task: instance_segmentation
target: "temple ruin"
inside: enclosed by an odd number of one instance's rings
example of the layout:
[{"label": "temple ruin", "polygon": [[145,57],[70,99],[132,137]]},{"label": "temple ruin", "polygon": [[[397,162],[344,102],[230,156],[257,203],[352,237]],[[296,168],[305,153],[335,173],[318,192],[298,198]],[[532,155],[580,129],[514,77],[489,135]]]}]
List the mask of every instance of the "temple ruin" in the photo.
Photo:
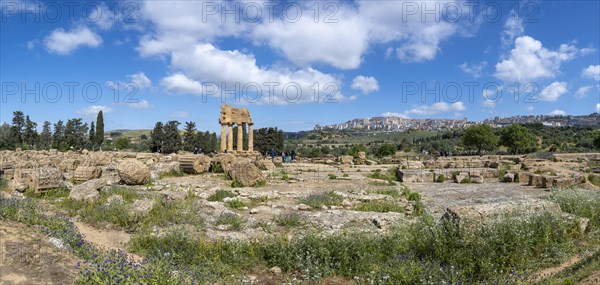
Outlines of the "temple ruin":
[{"label": "temple ruin", "polygon": [[234,124],[237,125],[237,147],[236,152],[240,153],[244,152],[243,145],[243,131],[248,125],[248,147],[247,152],[253,152],[253,123],[247,108],[234,108],[229,105],[225,104],[221,106],[221,111],[219,119],[219,123],[221,124],[221,142],[220,151],[231,153],[234,151],[233,146],[233,128]]}]

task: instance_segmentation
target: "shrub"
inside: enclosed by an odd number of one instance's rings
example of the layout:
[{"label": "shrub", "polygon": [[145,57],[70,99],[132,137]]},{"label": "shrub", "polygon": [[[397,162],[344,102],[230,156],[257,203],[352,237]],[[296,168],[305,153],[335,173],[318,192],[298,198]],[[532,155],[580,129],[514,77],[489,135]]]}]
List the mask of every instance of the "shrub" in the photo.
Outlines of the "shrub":
[{"label": "shrub", "polygon": [[273,218],[273,220],[278,226],[285,227],[296,227],[304,225],[304,217],[298,214],[294,213],[289,213],[291,214],[284,214],[278,215]]},{"label": "shrub", "polygon": [[596,175],[592,174],[590,174],[587,176],[587,180],[592,184],[600,187],[600,177]]},{"label": "shrub", "polygon": [[596,229],[600,229],[600,193],[593,191],[578,189],[564,189],[552,191],[551,199],[559,204],[562,211],[590,219],[591,230]]},{"label": "shrub", "polygon": [[446,179],[444,175],[442,175],[444,174],[440,175],[436,178],[436,182],[441,183],[445,181]]},{"label": "shrub", "polygon": [[392,201],[376,200],[372,200],[367,202],[362,203],[352,208],[357,211],[370,212],[382,212],[380,213],[393,212],[404,213],[405,209],[397,203]]},{"label": "shrub", "polygon": [[408,196],[409,197],[407,197],[409,201],[420,201],[421,199],[421,195],[419,193],[415,192],[411,192]]},{"label": "shrub", "polygon": [[287,181],[289,180],[289,176],[287,174],[283,174],[281,178],[282,180]]},{"label": "shrub", "polygon": [[227,203],[227,206],[234,209],[240,209],[246,207],[246,205],[242,200],[238,199],[233,199]]},{"label": "shrub", "polygon": [[232,213],[222,213],[216,220],[216,225],[229,225],[229,229],[231,230],[238,231],[242,229],[245,222],[244,218],[236,214]]},{"label": "shrub", "polygon": [[319,209],[323,206],[340,206],[343,200],[343,197],[337,194],[333,191],[328,192],[317,194],[312,194],[307,197],[300,202],[307,205],[315,209]]},{"label": "shrub", "polygon": [[233,180],[231,183],[231,187],[234,188],[238,188],[243,187],[243,185],[240,181],[236,180]]},{"label": "shrub", "polygon": [[471,183],[471,179],[468,177],[466,177],[462,179],[459,183],[464,183],[462,184],[467,183]]},{"label": "shrub", "polygon": [[159,179],[161,179],[171,177],[180,177],[185,176],[185,173],[179,169],[172,169],[167,172],[159,174]]},{"label": "shrub", "polygon": [[328,179],[333,180],[337,179],[337,176],[333,174],[328,174]]},{"label": "shrub", "polygon": [[369,192],[372,193],[385,195],[392,196],[390,197],[396,198],[400,197],[401,193],[396,189],[394,188],[391,188],[387,189],[380,189],[372,191]]},{"label": "shrub", "polygon": [[209,201],[217,201],[221,202],[225,199],[224,198],[230,197],[234,197],[238,196],[234,193],[230,191],[224,190],[217,190],[216,192],[211,195],[206,199]]}]

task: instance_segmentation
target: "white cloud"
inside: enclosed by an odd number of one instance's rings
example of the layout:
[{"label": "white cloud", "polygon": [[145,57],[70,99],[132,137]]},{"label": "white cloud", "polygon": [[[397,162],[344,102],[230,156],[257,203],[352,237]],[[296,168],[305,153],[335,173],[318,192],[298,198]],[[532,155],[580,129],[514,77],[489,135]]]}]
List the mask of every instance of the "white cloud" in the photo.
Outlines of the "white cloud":
[{"label": "white cloud", "polygon": [[600,103],[597,103],[596,106],[596,113],[600,113]]},{"label": "white cloud", "polygon": [[144,99],[136,103],[126,103],[126,105],[134,109],[147,109],[151,106],[150,105],[148,101]]},{"label": "white cloud", "polygon": [[485,61],[478,64],[474,64],[470,65],[465,62],[458,67],[464,72],[470,74],[476,79],[480,78],[483,70],[487,64]]},{"label": "white cloud", "polygon": [[[171,58],[171,68],[179,73],[183,73],[188,79],[206,84],[221,86],[221,90],[234,90],[234,94],[247,93],[247,99],[264,103],[277,104],[314,102],[315,87],[318,83],[319,102],[337,100],[337,101],[348,100],[339,91],[341,83],[338,78],[311,68],[292,70],[276,67],[259,67],[253,55],[234,50],[227,51],[218,49],[211,44],[198,44],[187,50],[173,52]],[[260,99],[254,94],[259,87]],[[274,88],[268,85],[274,83]],[[271,87],[274,94],[269,92]]]},{"label": "white cloud", "polygon": [[82,46],[86,46],[94,48],[100,46],[102,43],[102,38],[97,34],[84,26],[80,26],[67,31],[61,28],[56,29],[48,36],[44,40],[44,44],[49,52],[55,53],[61,55],[67,55]]},{"label": "white cloud", "polygon": [[568,114],[565,111],[557,109],[554,109],[553,111],[548,114],[548,115],[555,116],[565,116]]},{"label": "white cloud", "polygon": [[443,102],[439,102],[431,105],[421,105],[414,108],[405,112],[407,114],[426,115],[430,115],[447,112],[455,112],[467,110],[466,109],[463,102],[457,102],[450,104]]},{"label": "white cloud", "polygon": [[[433,15],[428,16],[427,21],[422,20],[420,13],[407,17],[398,17],[405,14],[403,5],[393,1],[368,1],[360,0],[353,3],[343,2],[319,2],[318,20],[314,18],[315,2],[306,1],[294,2],[295,5],[300,5],[302,14],[296,21],[280,17],[282,12],[278,8],[273,12],[273,5],[267,1],[261,2],[239,1],[144,1],[141,6],[140,17],[150,23],[150,30],[141,38],[138,49],[141,56],[167,56],[170,52],[183,49],[194,44],[206,44],[224,37],[247,38],[256,45],[266,45],[272,49],[281,53],[285,58],[299,67],[305,67],[315,63],[323,63],[341,69],[354,69],[359,67],[370,46],[380,44],[393,45],[398,58],[406,62],[416,62],[433,59],[441,49],[440,44],[453,35],[464,35],[475,25],[463,23],[451,23],[444,21],[443,9],[437,9],[440,20],[435,20]],[[248,10],[254,11],[257,7],[263,12],[258,21],[254,23],[244,19],[244,7],[256,6]],[[234,19],[236,12],[229,14],[222,13],[222,5],[227,6],[229,11],[235,4],[242,19]],[[445,1],[423,3],[429,8]],[[287,15],[294,18],[294,8]],[[215,8],[214,14],[206,12]]]},{"label": "white cloud", "polygon": [[590,65],[582,71],[582,77],[587,78],[589,78],[600,81],[600,65]]},{"label": "white cloud", "polygon": [[86,117],[92,117],[97,115],[100,110],[104,113],[109,113],[113,111],[113,109],[107,106],[97,105],[93,105],[91,106],[85,107],[76,111],[77,114],[82,115]]},{"label": "white cloud", "polygon": [[[108,30],[112,27],[115,22],[115,13],[109,9],[109,7],[103,2],[95,3],[93,11],[89,12],[86,16],[86,21],[94,24],[103,30]],[[125,15],[126,19],[129,15]]]},{"label": "white cloud", "polygon": [[386,112],[381,115],[384,117],[393,117],[408,118],[408,116],[406,114],[394,112]]},{"label": "white cloud", "polygon": [[351,88],[356,90],[360,90],[364,95],[367,95],[371,93],[379,90],[379,85],[377,80],[373,77],[367,77],[360,75],[355,77],[352,83]]},{"label": "white cloud", "polygon": [[505,46],[511,46],[515,38],[524,34],[523,17],[520,17],[516,11],[512,9],[504,25],[504,30],[502,31],[501,38],[502,44]]},{"label": "white cloud", "polygon": [[191,79],[185,76],[184,74],[178,73],[165,77],[161,80],[161,84],[167,91],[172,93],[191,94],[200,95],[203,91],[202,85],[198,82]]},{"label": "white cloud", "polygon": [[575,98],[580,99],[584,98],[586,97],[588,93],[593,87],[588,85],[589,86],[583,86],[578,89],[574,95]]},{"label": "white cloud", "polygon": [[532,113],[534,111],[534,107],[532,106],[528,106],[526,109],[526,110],[528,113]]},{"label": "white cloud", "polygon": [[552,51],[543,47],[541,42],[529,36],[520,36],[515,41],[515,47],[511,52],[508,58],[496,64],[496,71],[495,76],[500,79],[509,82],[527,82],[542,78],[553,78],[559,71],[561,63],[572,59],[582,52],[573,45],[562,44],[558,51]]},{"label": "white cloud", "polygon": [[127,76],[130,82],[134,83],[140,90],[151,87],[152,83],[150,79],[142,72],[137,72],[139,73],[132,74]]},{"label": "white cloud", "polygon": [[555,101],[557,100],[568,91],[566,82],[553,82],[542,90],[537,98],[540,100],[545,101]]}]

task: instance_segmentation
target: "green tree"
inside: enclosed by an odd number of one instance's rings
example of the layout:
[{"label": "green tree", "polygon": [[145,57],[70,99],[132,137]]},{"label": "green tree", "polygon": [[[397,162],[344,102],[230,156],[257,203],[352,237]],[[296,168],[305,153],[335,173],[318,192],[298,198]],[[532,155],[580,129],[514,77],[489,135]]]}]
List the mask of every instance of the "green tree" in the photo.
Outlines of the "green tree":
[{"label": "green tree", "polygon": [[394,155],[395,154],[397,150],[397,146],[392,144],[383,144],[381,145],[376,147],[374,153],[375,156],[379,158],[386,156]]},{"label": "green tree", "polygon": [[494,133],[493,129],[489,125],[482,124],[478,125],[471,126],[467,128],[462,138],[462,142],[466,149],[473,149],[477,151],[477,155],[481,155],[484,150],[490,151],[496,148],[498,144],[499,139]]},{"label": "green tree", "polygon": [[501,131],[500,144],[507,147],[511,154],[517,154],[531,151],[535,148],[536,144],[536,140],[534,136],[530,133],[529,129],[519,124],[514,124],[510,126],[505,128]]},{"label": "green tree", "polygon": [[87,123],[83,123],[81,118],[77,118],[75,119],[69,119],[66,124],[65,128],[65,132],[64,134],[66,143],[69,148],[82,149],[85,147],[86,135],[88,128]]},{"label": "green tree", "polygon": [[162,122],[157,122],[155,125],[154,129],[151,131],[150,136],[151,139],[150,146],[152,152],[162,152],[162,148],[165,136],[164,133],[163,126]]},{"label": "green tree", "polygon": [[125,137],[121,137],[117,139],[116,140],[114,144],[115,147],[120,150],[129,149],[131,148],[131,144],[129,139]]},{"label": "green tree", "polygon": [[593,144],[595,148],[600,150],[600,132],[597,132],[597,133],[594,139]]},{"label": "green tree", "polygon": [[42,131],[40,135],[39,141],[42,148],[47,150],[48,149],[52,146],[52,139],[51,124],[49,121],[45,121],[42,127]]},{"label": "green tree", "polygon": [[37,129],[36,131],[37,123],[33,122],[27,114],[25,121],[25,127],[23,135],[23,139],[29,148],[30,149],[34,149],[35,146],[37,142],[38,136]]},{"label": "green tree", "polygon": [[9,124],[5,123],[0,126],[0,149],[7,149],[11,148],[11,142],[12,144],[11,135],[11,127]]},{"label": "green tree", "polygon": [[20,146],[24,141],[23,136],[24,138],[23,133],[25,126],[25,120],[24,113],[21,111],[14,111],[13,114],[11,130],[11,146],[14,147]]},{"label": "green tree", "polygon": [[102,144],[104,141],[104,127],[103,114],[102,110],[100,110],[97,115],[96,122],[95,136],[96,136],[94,143],[94,145],[96,145],[101,149]]},{"label": "green tree", "polygon": [[183,139],[183,150],[188,151],[193,151],[197,146],[198,148],[198,142],[196,139],[196,125],[194,122],[190,121],[189,122],[185,122],[185,125]]},{"label": "green tree", "polygon": [[208,150],[209,152],[213,152],[218,149],[218,142],[217,135],[214,131],[211,135],[210,142],[210,148]]},{"label": "green tree", "polygon": [[182,140],[178,127],[181,123],[177,121],[168,121],[164,126],[164,139],[162,149],[162,153],[168,154],[171,153],[175,153],[180,150],[181,150]]},{"label": "green tree", "polygon": [[353,156],[356,157],[357,157],[359,152],[367,152],[367,150],[366,146],[362,145],[360,145],[354,144],[350,149],[348,154]]},{"label": "green tree", "polygon": [[276,128],[261,128],[254,130],[254,149],[264,154],[264,153],[268,152],[270,153],[271,149],[275,149],[280,154],[284,149],[284,136],[283,131]]},{"label": "green tree", "polygon": [[97,139],[95,131],[95,125],[93,121],[90,124],[88,140],[88,143],[90,147],[94,152],[97,140]]},{"label": "green tree", "polygon": [[66,150],[67,147],[65,141],[64,136],[65,128],[64,124],[62,120],[59,120],[58,122],[54,124],[54,132],[52,138],[53,143],[53,147],[60,150]]}]

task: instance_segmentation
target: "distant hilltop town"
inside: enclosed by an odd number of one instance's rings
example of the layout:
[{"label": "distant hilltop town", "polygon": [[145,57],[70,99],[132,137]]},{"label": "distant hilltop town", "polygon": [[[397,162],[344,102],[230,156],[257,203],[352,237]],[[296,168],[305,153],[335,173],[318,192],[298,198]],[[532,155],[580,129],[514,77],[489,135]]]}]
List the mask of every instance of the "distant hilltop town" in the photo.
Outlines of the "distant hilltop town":
[{"label": "distant hilltop town", "polygon": [[439,131],[465,128],[472,125],[484,123],[494,127],[502,127],[508,125],[519,123],[523,124],[528,123],[541,123],[544,125],[553,127],[568,126],[584,126],[600,127],[600,114],[594,113],[589,115],[575,116],[557,116],[539,115],[517,116],[503,118],[497,117],[480,122],[468,121],[466,118],[461,120],[449,119],[412,119],[392,116],[355,119],[342,123],[322,126],[318,124],[314,127],[314,130],[350,130],[392,132],[401,132],[413,129],[433,131]]}]

